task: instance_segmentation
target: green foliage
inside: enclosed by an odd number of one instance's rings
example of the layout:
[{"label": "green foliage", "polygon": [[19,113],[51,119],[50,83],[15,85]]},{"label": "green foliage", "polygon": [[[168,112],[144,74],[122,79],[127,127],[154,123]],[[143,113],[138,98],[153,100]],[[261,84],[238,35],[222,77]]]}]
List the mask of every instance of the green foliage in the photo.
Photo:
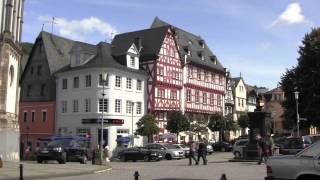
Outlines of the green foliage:
[{"label": "green foliage", "polygon": [[150,137],[155,134],[158,134],[160,130],[160,129],[157,125],[155,118],[152,114],[146,114],[140,119],[139,120],[136,124],[137,124],[137,128],[136,133],[139,135],[143,136],[147,136],[148,138],[148,142],[150,142]]},{"label": "green foliage", "polygon": [[231,131],[235,131],[239,129],[238,125],[237,124],[233,119],[233,115],[231,114],[229,114],[224,117],[224,118],[226,122],[226,130]]},{"label": "green foliage", "polygon": [[320,28],[312,29],[312,31],[308,34],[306,34],[302,42],[302,45],[299,49],[299,55],[298,62],[297,66],[287,71],[281,78],[281,85],[285,94],[286,99],[283,103],[284,111],[283,118],[284,116],[285,121],[283,122],[284,128],[289,129],[296,126],[296,105],[293,92],[296,90],[300,92],[299,95],[299,113],[300,117],[308,118],[308,122],[302,121],[300,125],[301,128],[308,128],[311,124],[320,128],[320,80]]},{"label": "green foliage", "polygon": [[168,130],[172,133],[176,133],[178,136],[180,132],[189,130],[190,128],[190,123],[189,121],[184,114],[180,111],[173,111],[168,114],[167,128],[166,126],[167,131]]},{"label": "green foliage", "polygon": [[238,121],[237,120],[239,126],[244,129],[248,127],[249,125],[249,118],[247,114],[248,113],[241,113],[239,118]]},{"label": "green foliage", "polygon": [[221,131],[221,129],[225,129],[225,118],[221,115],[223,114],[217,113],[216,113],[212,115],[209,120],[208,127],[211,131]]},{"label": "green foliage", "polygon": [[207,119],[200,115],[196,115],[194,119],[193,120],[193,121],[190,126],[190,130],[193,132],[197,133],[198,135],[203,134],[204,134],[208,133],[207,124],[208,126],[208,121]]}]

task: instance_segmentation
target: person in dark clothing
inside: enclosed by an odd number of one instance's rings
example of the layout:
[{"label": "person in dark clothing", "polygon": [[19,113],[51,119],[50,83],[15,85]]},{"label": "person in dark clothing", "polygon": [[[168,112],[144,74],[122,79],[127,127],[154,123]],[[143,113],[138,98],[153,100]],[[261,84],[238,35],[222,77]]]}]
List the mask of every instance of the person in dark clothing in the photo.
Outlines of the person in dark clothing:
[{"label": "person in dark clothing", "polygon": [[189,143],[190,152],[189,154],[189,158],[188,156],[189,160],[189,164],[191,167],[192,163],[192,159],[194,160],[197,165],[198,163],[198,162],[196,158],[195,159],[196,148],[196,144],[192,139]]},{"label": "person in dark clothing", "polygon": [[259,154],[259,160],[258,162],[259,166],[262,162],[263,160],[265,163],[268,157],[267,153],[267,149],[265,141],[259,134],[257,137],[257,146]]},{"label": "person in dark clothing", "polygon": [[207,165],[207,161],[206,157],[207,153],[207,144],[205,143],[206,141],[206,139],[204,138],[201,140],[200,141],[198,149],[198,157],[196,165],[197,164],[198,164],[200,160],[200,158],[201,156],[203,160],[203,164],[206,165]]}]

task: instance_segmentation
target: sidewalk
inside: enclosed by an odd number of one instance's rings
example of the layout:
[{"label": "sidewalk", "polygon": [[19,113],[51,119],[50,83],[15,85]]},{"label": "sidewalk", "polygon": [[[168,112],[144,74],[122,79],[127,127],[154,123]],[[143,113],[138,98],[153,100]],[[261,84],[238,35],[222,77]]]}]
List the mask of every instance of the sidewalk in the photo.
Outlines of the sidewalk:
[{"label": "sidewalk", "polygon": [[53,161],[49,161],[48,163],[44,164],[39,164],[34,161],[24,161],[22,162],[4,162],[3,168],[0,168],[0,180],[15,180],[19,179],[19,165],[23,163],[23,175],[25,180],[34,179],[43,179],[57,177],[74,176],[86,174],[91,174],[106,171],[111,169],[111,166],[102,166],[89,164],[82,164],[75,162],[68,162],[65,164],[59,164]]}]

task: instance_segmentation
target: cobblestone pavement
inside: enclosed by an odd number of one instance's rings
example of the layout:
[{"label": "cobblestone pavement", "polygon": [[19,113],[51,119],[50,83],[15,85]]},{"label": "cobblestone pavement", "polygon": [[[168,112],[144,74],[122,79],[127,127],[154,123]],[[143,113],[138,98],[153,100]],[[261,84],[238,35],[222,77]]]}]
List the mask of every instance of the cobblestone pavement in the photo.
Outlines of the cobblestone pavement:
[{"label": "cobblestone pavement", "polygon": [[220,180],[221,174],[225,173],[228,180],[263,180],[266,175],[265,165],[258,165],[254,162],[228,162],[228,160],[232,158],[232,153],[217,153],[208,156],[208,165],[202,165],[202,161],[199,166],[188,166],[188,159],[174,160],[169,161],[165,160],[158,162],[111,162],[112,170],[96,174],[50,179],[53,180],[59,180],[63,179],[68,180],[90,180],[88,179],[97,180],[134,180],[133,175],[135,171],[138,171],[140,175],[139,180]]}]

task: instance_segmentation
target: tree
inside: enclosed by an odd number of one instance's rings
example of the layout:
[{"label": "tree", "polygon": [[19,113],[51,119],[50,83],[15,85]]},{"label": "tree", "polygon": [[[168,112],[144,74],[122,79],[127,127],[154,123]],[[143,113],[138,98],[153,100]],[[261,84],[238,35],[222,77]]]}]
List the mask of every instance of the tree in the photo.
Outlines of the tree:
[{"label": "tree", "polygon": [[148,140],[148,142],[152,142],[150,140],[152,136],[152,135],[157,134],[159,133],[160,129],[157,125],[156,121],[153,115],[151,114],[146,114],[136,123],[137,127],[136,133],[139,135],[143,136],[147,136]]},{"label": "tree", "polygon": [[240,128],[242,128],[242,130],[245,130],[249,125],[249,118],[247,114],[248,113],[241,113],[237,122]]},{"label": "tree", "polygon": [[172,133],[176,133],[178,138],[179,133],[183,131],[186,131],[190,129],[190,123],[189,121],[184,114],[180,111],[173,111],[168,114],[167,128],[166,126],[167,131],[168,130]]},{"label": "tree", "polygon": [[208,121],[208,120],[202,116],[200,115],[196,115],[190,126],[190,130],[193,132],[195,132],[198,136],[199,138],[201,134],[208,133],[208,127],[207,129]]},{"label": "tree", "polygon": [[293,92],[296,90],[299,91],[299,113],[300,117],[308,118],[306,122],[301,122],[300,126],[303,130],[303,128],[307,128],[311,125],[318,127],[320,127],[320,80],[320,28],[314,28],[310,33],[306,34],[302,42],[302,46],[299,47],[299,53],[298,64],[294,67],[286,71],[286,72],[281,78],[281,85],[286,97],[283,103],[284,111],[283,118],[284,116],[285,121],[283,122],[284,128],[289,129],[296,125],[296,104]]},{"label": "tree", "polygon": [[216,113],[211,116],[210,117],[208,125],[208,128],[212,131],[218,131],[219,133],[220,140],[221,142],[224,138],[223,128],[224,130],[226,127],[226,121],[222,114],[218,113]]}]

